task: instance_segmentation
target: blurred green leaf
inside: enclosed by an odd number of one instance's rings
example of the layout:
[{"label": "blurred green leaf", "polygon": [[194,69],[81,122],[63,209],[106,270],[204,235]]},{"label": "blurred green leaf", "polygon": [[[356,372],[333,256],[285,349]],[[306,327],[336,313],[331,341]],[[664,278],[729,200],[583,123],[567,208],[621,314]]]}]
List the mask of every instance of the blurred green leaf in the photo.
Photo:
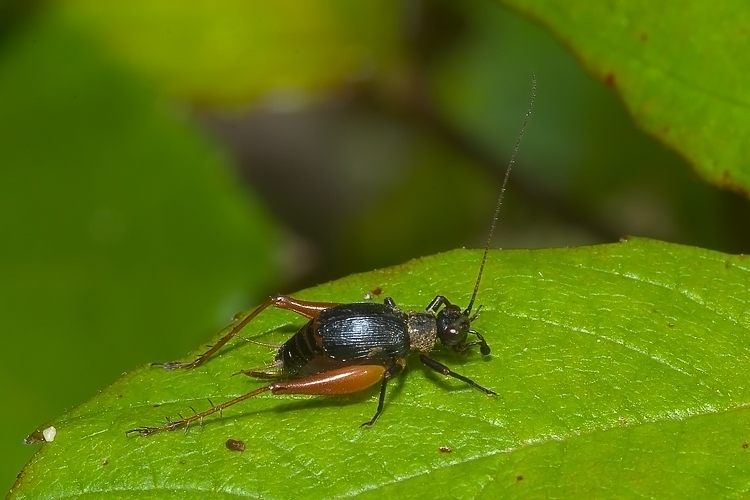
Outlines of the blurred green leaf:
[{"label": "blurred green leaf", "polygon": [[557,0],[534,1],[520,0],[500,1],[544,24],[574,52],[585,67],[620,95],[639,125],[649,133],[681,154],[708,182],[746,194],[750,191],[750,92],[747,85],[750,75],[750,53],[747,49],[750,15],[746,3],[740,0],[727,0],[719,2],[655,3],[644,0],[609,3],[574,3]]},{"label": "blurred green leaf", "polygon": [[151,79],[155,80],[171,94],[194,102],[218,104],[242,104],[270,90],[289,90],[294,91],[323,88],[370,74],[374,70],[393,64],[397,53],[400,2],[394,0],[355,2],[347,0],[279,0],[272,2],[249,2],[237,0],[179,2],[146,0],[111,3],[97,0],[74,0],[60,3],[60,7],[71,22],[96,35],[111,52]]},{"label": "blurred green leaf", "polygon": [[[656,140],[637,130],[617,94],[589,77],[568,52],[540,26],[494,4],[480,1],[459,4],[471,28],[430,72],[439,113],[497,159],[496,176],[501,176],[528,101],[531,69],[536,73],[539,88],[534,112],[518,158],[520,166],[513,175],[501,222],[509,223],[499,233],[503,247],[559,246],[611,241],[625,233],[738,253],[745,247],[732,223],[742,218],[742,211],[727,207],[728,195],[692,176],[688,164]],[[512,199],[524,191],[531,202],[524,203],[524,197]],[[513,230],[513,220],[519,227]]]},{"label": "blurred green leaf", "polygon": [[19,27],[4,38],[0,57],[0,280],[0,331],[4,332],[0,385],[8,410],[0,414],[0,470],[5,488],[34,451],[20,444],[24,436],[39,423],[87,399],[130,367],[175,351],[185,352],[241,305],[267,292],[276,270],[270,253],[277,240],[273,225],[259,204],[231,183],[227,162],[211,143],[184,124],[184,111],[157,99],[155,91],[103,56],[87,38],[48,17]]},{"label": "blurred green leaf", "polygon": [[[623,243],[570,249],[492,251],[478,300],[485,306],[476,324],[494,348],[490,360],[473,353],[462,359],[435,353],[457,371],[499,392],[495,399],[418,367],[418,362],[391,387],[384,414],[375,426],[363,431],[358,426],[375,411],[376,391],[346,399],[258,396],[188,431],[126,438],[124,431],[207,406],[259,387],[257,382],[231,375],[240,369],[262,365],[272,359],[272,352],[239,342],[192,372],[167,372],[157,367],[140,367],[87,403],[49,423],[58,429],[55,441],[44,445],[23,473],[10,499],[82,496],[89,498],[271,498],[425,498],[634,496],[712,498],[732,492],[740,496],[750,491],[750,431],[747,427],[750,377],[744,367],[750,358],[750,266],[748,258],[650,240],[634,239]],[[422,309],[437,292],[462,305],[469,299],[481,252],[458,250],[370,273],[353,276],[294,295],[314,300],[357,301],[377,286],[403,307]],[[275,310],[263,313],[243,334],[267,342],[282,342],[304,321],[288,312]],[[230,438],[245,441],[245,452],[229,451],[224,444]]]}]

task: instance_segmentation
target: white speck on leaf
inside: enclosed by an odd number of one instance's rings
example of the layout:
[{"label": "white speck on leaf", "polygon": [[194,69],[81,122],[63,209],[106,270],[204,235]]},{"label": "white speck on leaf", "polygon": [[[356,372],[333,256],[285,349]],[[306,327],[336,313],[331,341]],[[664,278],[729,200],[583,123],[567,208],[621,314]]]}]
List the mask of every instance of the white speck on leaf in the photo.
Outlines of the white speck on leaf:
[{"label": "white speck on leaf", "polygon": [[46,442],[50,442],[54,441],[55,438],[57,433],[57,429],[53,426],[50,426],[42,431],[42,434]]}]

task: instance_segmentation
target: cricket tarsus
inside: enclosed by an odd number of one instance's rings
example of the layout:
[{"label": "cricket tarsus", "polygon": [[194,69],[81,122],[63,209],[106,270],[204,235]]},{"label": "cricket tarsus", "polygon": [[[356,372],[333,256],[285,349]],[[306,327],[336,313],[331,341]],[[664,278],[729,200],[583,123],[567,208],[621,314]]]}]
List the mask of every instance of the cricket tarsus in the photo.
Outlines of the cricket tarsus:
[{"label": "cricket tarsus", "polygon": [[199,365],[198,360],[191,362],[180,362],[174,361],[176,362],[156,363],[152,364],[152,366],[162,366],[166,370],[170,371],[180,369],[190,369],[194,368]]},{"label": "cricket tarsus", "polygon": [[185,426],[184,419],[179,421],[171,421],[163,426],[157,427],[150,427],[146,426],[140,427],[126,431],[126,435],[137,434],[145,437],[150,436],[158,432],[165,431],[172,431],[181,427]]}]

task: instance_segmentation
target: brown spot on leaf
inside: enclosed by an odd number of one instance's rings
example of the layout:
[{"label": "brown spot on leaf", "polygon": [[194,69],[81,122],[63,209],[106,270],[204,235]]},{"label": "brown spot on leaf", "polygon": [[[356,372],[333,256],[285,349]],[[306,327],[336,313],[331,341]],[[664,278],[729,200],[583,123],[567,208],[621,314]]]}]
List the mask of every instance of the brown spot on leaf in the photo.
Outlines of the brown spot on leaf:
[{"label": "brown spot on leaf", "polygon": [[719,186],[727,190],[735,192],[748,199],[750,199],[750,191],[742,187],[736,183],[736,179],[733,178],[731,173],[727,170],[723,170],[720,175]]},{"label": "brown spot on leaf", "polygon": [[743,450],[744,449],[748,449],[746,448],[750,447],[750,443],[746,442],[745,441],[742,445]]},{"label": "brown spot on leaf", "polygon": [[37,429],[29,435],[23,441],[25,445],[31,445],[37,443],[44,442],[46,441],[43,436],[41,430]]},{"label": "brown spot on leaf", "polygon": [[245,451],[246,447],[244,441],[235,439],[228,439],[225,444],[226,448],[233,451],[241,451],[239,452]]},{"label": "brown spot on leaf", "polygon": [[646,32],[641,32],[639,36],[640,40],[645,43],[646,42],[647,42],[649,38],[649,34]]},{"label": "brown spot on leaf", "polygon": [[441,453],[451,453],[452,451],[452,449],[450,447],[446,446],[441,446],[438,448]]},{"label": "brown spot on leaf", "polygon": [[608,86],[614,89],[616,89],[617,85],[616,78],[615,74],[613,72],[609,72],[604,75],[604,83]]},{"label": "brown spot on leaf", "polygon": [[517,481],[522,481],[524,479],[523,475],[518,475],[516,478]]}]

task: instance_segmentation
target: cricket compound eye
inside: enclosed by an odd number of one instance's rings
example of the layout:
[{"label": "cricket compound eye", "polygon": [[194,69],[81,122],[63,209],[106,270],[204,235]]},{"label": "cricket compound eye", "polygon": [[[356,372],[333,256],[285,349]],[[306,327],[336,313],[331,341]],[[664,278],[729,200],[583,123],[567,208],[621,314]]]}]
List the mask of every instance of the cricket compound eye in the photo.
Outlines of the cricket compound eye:
[{"label": "cricket compound eye", "polygon": [[455,350],[461,350],[466,341],[467,336],[470,329],[470,323],[469,318],[462,313],[459,307],[453,305],[449,305],[442,309],[437,316],[437,323],[438,337],[445,346]]}]

